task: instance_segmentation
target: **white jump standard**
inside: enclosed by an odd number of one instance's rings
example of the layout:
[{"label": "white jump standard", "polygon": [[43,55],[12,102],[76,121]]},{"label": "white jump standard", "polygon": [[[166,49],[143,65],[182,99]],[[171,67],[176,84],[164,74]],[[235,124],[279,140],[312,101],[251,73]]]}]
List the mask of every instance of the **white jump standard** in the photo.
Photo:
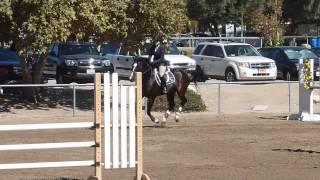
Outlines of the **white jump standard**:
[{"label": "white jump standard", "polygon": [[[288,119],[291,120],[312,121],[320,121],[320,114],[315,114],[314,111],[314,90],[320,88],[320,82],[318,81],[314,81],[314,69],[318,69],[314,67],[314,60],[312,59],[306,59],[304,60],[300,59],[299,62],[299,114],[294,114],[289,116]],[[317,76],[319,75],[317,71]]]}]

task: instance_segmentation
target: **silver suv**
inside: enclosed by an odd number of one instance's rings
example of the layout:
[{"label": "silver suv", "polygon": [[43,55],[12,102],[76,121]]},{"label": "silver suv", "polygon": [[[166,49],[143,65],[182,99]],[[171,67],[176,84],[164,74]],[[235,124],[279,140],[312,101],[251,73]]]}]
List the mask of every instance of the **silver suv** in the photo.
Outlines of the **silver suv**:
[{"label": "silver suv", "polygon": [[222,43],[208,42],[199,43],[193,54],[192,58],[196,60],[197,66],[198,80],[203,81],[207,79],[207,77],[221,78],[226,80],[227,82],[239,80],[275,80],[277,76],[277,69],[274,60],[261,56],[259,52],[255,48],[248,44],[244,43],[238,43],[228,42]]}]

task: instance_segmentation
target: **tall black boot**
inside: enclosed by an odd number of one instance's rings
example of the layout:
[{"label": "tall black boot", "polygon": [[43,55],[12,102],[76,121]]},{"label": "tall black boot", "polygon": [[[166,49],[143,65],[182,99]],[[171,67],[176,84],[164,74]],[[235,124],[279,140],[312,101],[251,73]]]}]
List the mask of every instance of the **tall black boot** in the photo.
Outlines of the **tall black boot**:
[{"label": "tall black boot", "polygon": [[165,77],[161,77],[161,87],[163,91],[164,94],[168,93],[167,92],[166,83]]}]

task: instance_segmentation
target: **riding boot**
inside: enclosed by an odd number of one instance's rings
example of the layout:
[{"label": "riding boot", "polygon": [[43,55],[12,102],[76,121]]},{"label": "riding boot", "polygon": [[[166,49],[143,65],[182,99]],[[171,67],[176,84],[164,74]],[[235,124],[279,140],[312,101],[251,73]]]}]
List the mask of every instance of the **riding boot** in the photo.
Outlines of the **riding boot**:
[{"label": "riding boot", "polygon": [[163,89],[163,93],[166,94],[167,93],[166,82],[165,78],[163,77],[161,77],[161,88]]}]

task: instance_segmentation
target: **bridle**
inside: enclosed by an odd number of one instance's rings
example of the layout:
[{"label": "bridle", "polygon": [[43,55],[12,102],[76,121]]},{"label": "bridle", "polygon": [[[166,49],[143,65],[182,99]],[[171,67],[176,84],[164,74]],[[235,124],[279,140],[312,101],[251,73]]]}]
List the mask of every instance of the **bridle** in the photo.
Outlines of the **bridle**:
[{"label": "bridle", "polygon": [[[130,76],[129,78],[130,82],[133,78],[137,65],[136,61],[133,65],[132,71]],[[143,71],[142,70],[142,74],[144,74],[148,72],[153,68],[149,65],[147,69]]]}]

